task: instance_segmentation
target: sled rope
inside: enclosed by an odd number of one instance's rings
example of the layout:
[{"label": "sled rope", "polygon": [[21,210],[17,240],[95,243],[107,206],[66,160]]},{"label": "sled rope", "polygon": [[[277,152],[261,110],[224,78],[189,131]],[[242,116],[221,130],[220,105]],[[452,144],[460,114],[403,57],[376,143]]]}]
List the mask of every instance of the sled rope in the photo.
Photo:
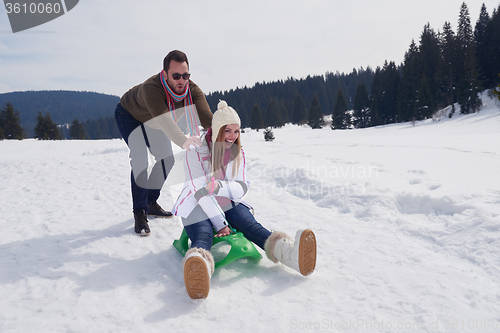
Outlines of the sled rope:
[{"label": "sled rope", "polygon": [[214,204],[217,208],[219,212],[222,216],[227,224],[227,225],[231,230],[232,232],[236,233],[236,230],[231,227],[224,214],[220,206],[216,201],[214,198],[213,194],[215,183],[215,179],[213,176],[210,181],[208,181],[207,184],[208,186],[208,182],[209,182],[213,183],[212,184],[211,190],[207,196],[209,196]]}]

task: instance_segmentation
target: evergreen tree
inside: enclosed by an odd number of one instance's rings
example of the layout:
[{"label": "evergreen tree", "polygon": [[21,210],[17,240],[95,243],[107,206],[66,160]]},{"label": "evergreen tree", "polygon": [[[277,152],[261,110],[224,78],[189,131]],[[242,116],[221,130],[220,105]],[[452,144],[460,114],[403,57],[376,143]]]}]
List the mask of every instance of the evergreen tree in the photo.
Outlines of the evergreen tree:
[{"label": "evergreen tree", "polygon": [[292,118],[292,123],[295,124],[303,124],[307,122],[308,118],[308,113],[306,105],[303,98],[301,94],[297,93],[295,96],[293,105]]},{"label": "evergreen tree", "polygon": [[350,119],[350,115],[347,113],[348,109],[347,103],[344,96],[343,92],[340,87],[337,93],[335,104],[333,110],[332,116],[332,120],[331,129],[345,129],[349,127],[351,122]]},{"label": "evergreen tree", "polygon": [[323,113],[317,95],[315,94],[312,99],[310,108],[309,113],[309,120],[308,125],[313,129],[319,129],[323,127],[324,123]]},{"label": "evergreen tree", "polygon": [[418,90],[420,70],[419,63],[419,51],[413,39],[409,50],[405,53],[404,62],[402,68],[402,75],[400,88],[398,96],[398,102],[399,116],[401,121],[406,121],[415,120],[417,116],[416,107],[418,99]]},{"label": "evergreen tree", "polygon": [[34,129],[35,134],[35,138],[36,138],[40,140],[44,140],[48,139],[49,128],[49,124],[45,123],[45,118],[42,114],[40,111],[36,119],[36,125]]},{"label": "evergreen tree", "polygon": [[0,140],[4,140],[5,136],[4,135],[2,127],[0,127]]},{"label": "evergreen tree", "polygon": [[283,97],[279,102],[278,104],[279,112],[281,116],[283,124],[290,123],[291,121],[290,114],[289,116],[289,111],[286,105],[287,104],[285,99]]},{"label": "evergreen tree", "polygon": [[400,75],[395,63],[392,61],[387,64],[387,62],[383,68],[384,78],[385,82],[384,83],[385,88],[384,99],[385,116],[384,116],[386,124],[390,123],[399,122],[398,102],[397,104],[399,91],[400,81]]},{"label": "evergreen tree", "polygon": [[96,132],[97,124],[95,120],[92,120],[88,119],[83,123],[86,134],[86,138],[88,139],[92,139],[93,140],[98,138],[95,136]]},{"label": "evergreen tree", "polygon": [[368,93],[366,87],[365,83],[362,82],[358,84],[355,97],[353,106],[354,112],[354,126],[357,128],[365,128],[369,126],[370,122],[370,101]]},{"label": "evergreen tree", "polygon": [[449,22],[445,22],[440,40],[440,45],[443,62],[441,89],[443,98],[443,102],[447,105],[452,105],[452,110],[449,116],[451,117],[455,111],[455,107],[454,103],[457,101],[456,92],[456,82],[458,82],[458,74],[457,67],[458,65],[456,36]]},{"label": "evergreen tree", "polygon": [[62,136],[59,131],[58,126],[52,120],[48,112],[44,117],[40,111],[36,120],[36,125],[34,129],[35,134],[35,138],[39,140],[61,140]]},{"label": "evergreen tree", "polygon": [[370,102],[371,106],[371,126],[377,126],[382,124],[381,115],[383,112],[383,107],[382,103],[383,95],[382,76],[380,67],[377,67],[375,71],[372,85],[371,90],[371,98]]},{"label": "evergreen tree", "polygon": [[21,126],[20,113],[15,110],[12,104],[6,103],[4,108],[0,113],[0,128],[2,129],[4,138],[7,139],[14,139],[21,140],[26,137],[24,129]]},{"label": "evergreen tree", "polygon": [[47,111],[45,118],[45,122],[50,125],[49,134],[49,139],[52,140],[62,140],[63,138],[58,126],[58,125],[53,122],[49,113]]},{"label": "evergreen tree", "polygon": [[265,126],[261,111],[259,105],[255,103],[252,109],[251,114],[250,125],[251,129],[254,129],[258,131],[260,129],[264,128]]},{"label": "evergreen tree", "polygon": [[[437,111],[438,106],[442,106],[441,100],[440,89],[442,64],[442,60],[439,39],[437,35],[428,23],[425,27],[421,35],[419,50],[419,60],[420,74],[419,81],[420,85],[419,90],[419,98],[421,118],[428,118]],[[421,85],[425,83],[425,87]]]},{"label": "evergreen tree", "polygon": [[99,117],[99,118],[96,122],[95,139],[104,139],[109,138],[106,136],[107,132],[106,127],[104,121],[102,117]]},{"label": "evergreen tree", "polygon": [[268,128],[264,131],[264,135],[265,141],[273,141],[275,138],[273,133],[271,129],[272,128]]},{"label": "evergreen tree", "polygon": [[472,113],[478,111],[482,104],[481,100],[478,95],[480,91],[480,83],[478,79],[478,74],[476,69],[474,43],[473,42],[473,36],[469,13],[467,5],[464,2],[461,7],[458,25],[457,38],[458,49],[460,57],[458,76],[461,78],[458,83],[458,101],[461,107],[461,113]]},{"label": "evergreen tree", "polygon": [[[114,117],[106,117],[105,120],[107,122],[109,130],[110,136],[110,138],[122,138],[121,134],[118,128],[116,121]],[[243,119],[242,122],[242,127],[244,127],[243,123]]]},{"label": "evergreen tree", "polygon": [[85,129],[82,123],[75,118],[71,125],[70,124],[69,132],[69,136],[74,139],[80,140],[84,140],[86,138],[86,134]]},{"label": "evergreen tree", "polygon": [[266,115],[267,113],[267,125],[275,128],[284,126],[284,122],[280,111],[280,107],[279,104],[275,98],[273,98],[269,101],[268,105]]},{"label": "evergreen tree", "polygon": [[84,124],[84,128],[86,133],[86,137],[90,139],[95,140],[102,139],[102,134],[100,122],[99,120],[92,120],[88,119]]},{"label": "evergreen tree", "polygon": [[418,93],[417,96],[418,96],[416,106],[416,111],[417,119],[426,119],[432,116],[436,110],[434,108],[434,103],[432,93],[430,89],[430,85],[427,78],[425,74],[423,74],[420,80]]},{"label": "evergreen tree", "polygon": [[84,128],[86,133],[86,138],[91,139],[95,139],[97,140],[102,139],[121,138],[121,135],[114,119],[114,117],[108,117],[104,118],[100,117],[96,120],[88,120],[83,123]]},{"label": "evergreen tree", "polygon": [[247,108],[246,110],[245,104],[242,104],[238,106],[237,112],[241,120],[241,127],[243,128],[248,127],[249,122]]},{"label": "evergreen tree", "polygon": [[[243,104],[249,112],[249,123],[251,114],[252,106],[256,103],[264,106],[261,110],[266,127],[267,125],[267,105],[272,98],[275,98],[279,104],[283,101],[284,106],[279,106],[282,118],[285,123],[292,122],[294,123],[299,122],[307,123],[309,117],[307,113],[314,94],[316,94],[323,110],[332,110],[335,102],[336,93],[339,87],[342,89],[349,109],[352,109],[352,104],[358,83],[364,82],[369,93],[371,88],[374,73],[369,66],[366,70],[362,68],[358,70],[353,69],[352,73],[346,74],[337,72],[333,73],[328,72],[323,76],[309,76],[303,79],[299,79],[289,78],[284,81],[256,83],[254,87],[250,88],[245,87],[223,92],[215,92],[211,93],[206,96],[208,104],[214,109],[220,99],[227,100],[238,112]],[[295,97],[300,94],[304,102],[302,110],[306,110],[304,117],[299,120],[294,119]],[[242,125],[244,121],[242,117]]]},{"label": "evergreen tree", "polygon": [[484,57],[479,60],[484,62],[481,64],[482,74],[486,82],[484,87],[492,89],[500,82],[500,78],[497,76],[500,72],[500,4],[497,9],[494,10],[485,30],[483,39],[484,47]]},{"label": "evergreen tree", "polygon": [[54,123],[50,117],[49,113],[47,113],[46,116],[46,121],[52,123],[51,135],[50,139],[53,140],[63,140],[64,138],[62,133],[62,129],[59,129],[59,126],[55,123]]},{"label": "evergreen tree", "polygon": [[485,37],[490,18],[485,5],[483,2],[481,9],[479,18],[475,25],[474,34],[474,43],[479,74],[479,79],[482,83],[483,86],[488,87],[488,76],[487,72],[488,68],[488,64],[487,57],[488,57]]},{"label": "evergreen tree", "polygon": [[99,127],[95,132],[95,139],[100,140],[100,139],[104,139],[105,137],[101,129]]},{"label": "evergreen tree", "polygon": [[400,80],[398,69],[396,67],[394,62],[388,62],[386,61],[382,69],[377,68],[372,85],[372,115],[373,125],[379,125],[397,122],[399,118],[398,109],[398,99]]}]

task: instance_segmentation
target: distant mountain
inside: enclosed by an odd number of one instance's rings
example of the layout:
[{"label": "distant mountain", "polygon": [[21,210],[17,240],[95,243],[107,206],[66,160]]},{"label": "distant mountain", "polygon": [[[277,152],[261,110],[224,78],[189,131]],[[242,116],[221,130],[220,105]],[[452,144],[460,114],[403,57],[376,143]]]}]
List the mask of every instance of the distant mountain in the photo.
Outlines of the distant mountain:
[{"label": "distant mountain", "polygon": [[92,92],[64,91],[27,91],[25,92],[16,92],[0,94],[0,109],[3,109],[7,102],[11,103],[16,111],[20,112],[21,123],[29,137],[32,137],[34,133],[33,129],[36,123],[36,117],[40,111],[44,115],[48,112],[55,123],[60,125],[72,122],[75,118],[82,122],[87,120],[91,120],[113,116],[115,108],[121,97]]}]

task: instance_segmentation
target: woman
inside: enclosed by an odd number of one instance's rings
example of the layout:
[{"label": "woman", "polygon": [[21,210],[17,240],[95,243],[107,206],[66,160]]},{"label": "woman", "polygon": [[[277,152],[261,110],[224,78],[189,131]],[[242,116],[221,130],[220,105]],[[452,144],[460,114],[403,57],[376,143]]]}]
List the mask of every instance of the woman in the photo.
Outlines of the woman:
[{"label": "woman", "polygon": [[[245,154],[241,148],[240,131],[240,119],[235,110],[228,106],[225,101],[221,101],[213,117],[212,126],[202,137],[202,146],[186,152],[185,167],[186,179],[185,186],[175,204],[173,210],[174,215],[181,216],[187,234],[191,241],[191,247],[187,252],[183,261],[184,282],[190,298],[206,298],[209,292],[210,280],[214,270],[214,260],[210,252],[213,238],[229,235],[231,231],[228,225],[241,232],[251,241],[264,250],[268,258],[276,263],[280,262],[294,269],[303,275],[310,275],[315,268],[316,256],[316,239],[314,233],[309,229],[297,231],[295,241],[282,232],[271,232],[256,221],[250,210],[251,208],[243,199],[248,190],[249,184],[247,177]],[[217,232],[215,236],[213,230]]]}]

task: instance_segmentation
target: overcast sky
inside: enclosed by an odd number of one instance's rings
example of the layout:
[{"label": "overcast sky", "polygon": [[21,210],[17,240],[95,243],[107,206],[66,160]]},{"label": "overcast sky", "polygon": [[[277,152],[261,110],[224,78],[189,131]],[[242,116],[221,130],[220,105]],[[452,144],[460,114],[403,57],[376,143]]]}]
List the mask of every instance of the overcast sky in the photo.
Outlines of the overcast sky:
[{"label": "overcast sky", "polygon": [[[64,15],[50,22],[23,32],[12,33],[5,7],[0,7],[0,93],[31,90],[65,90],[92,91],[120,96],[128,89],[160,71],[164,57],[171,49],[179,49],[187,53],[193,80],[206,93],[253,85],[257,82],[281,80],[288,77],[303,78],[309,75],[322,75],[328,72],[350,72],[353,68],[382,66],[385,60],[401,62],[413,38],[417,43],[425,24],[429,22],[436,31],[441,30],[445,21],[450,21],[455,31],[462,0],[300,0],[255,0],[251,1],[223,0],[135,0],[81,0],[76,7]],[[500,5],[500,0],[467,0],[472,24],[476,23],[482,3],[486,4],[489,14]]]}]

